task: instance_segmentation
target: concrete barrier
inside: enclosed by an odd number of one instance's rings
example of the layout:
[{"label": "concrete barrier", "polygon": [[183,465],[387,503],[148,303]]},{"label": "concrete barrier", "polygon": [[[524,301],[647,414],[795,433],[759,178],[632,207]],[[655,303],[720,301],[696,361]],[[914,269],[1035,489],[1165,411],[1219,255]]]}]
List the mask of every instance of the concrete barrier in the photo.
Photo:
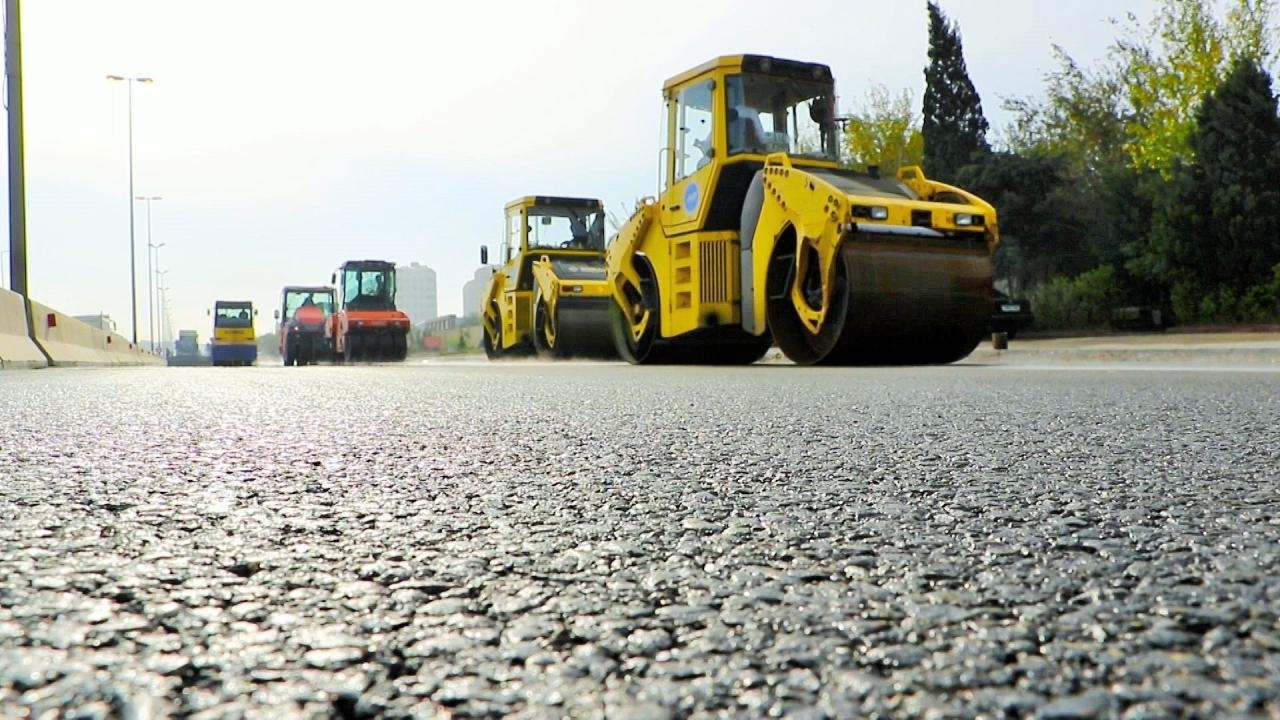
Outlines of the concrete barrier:
[{"label": "concrete barrier", "polygon": [[133,344],[125,337],[115,333],[108,333],[106,349],[114,365],[165,365],[163,357],[147,351],[138,346]]},{"label": "concrete barrier", "polygon": [[9,290],[0,290],[0,369],[39,368],[48,366],[48,360],[28,335],[27,313],[23,297]]},{"label": "concrete barrier", "polygon": [[30,304],[35,340],[50,357],[55,366],[102,366],[115,364],[107,351],[106,333],[71,317],[33,300]]},{"label": "concrete barrier", "polygon": [[40,303],[31,301],[31,314],[36,341],[45,351],[56,366],[163,365],[163,358],[144,351],[133,344],[125,337],[96,328]]}]

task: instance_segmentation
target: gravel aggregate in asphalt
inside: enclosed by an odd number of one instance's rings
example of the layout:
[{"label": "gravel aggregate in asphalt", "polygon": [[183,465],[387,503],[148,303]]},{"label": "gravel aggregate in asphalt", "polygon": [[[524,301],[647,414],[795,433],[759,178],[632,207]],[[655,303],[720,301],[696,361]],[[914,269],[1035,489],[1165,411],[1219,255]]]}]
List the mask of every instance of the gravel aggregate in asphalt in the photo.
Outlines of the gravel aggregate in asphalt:
[{"label": "gravel aggregate in asphalt", "polygon": [[978,365],[915,369],[635,368],[613,364],[504,363],[382,367],[87,369],[0,374],[0,656],[0,717],[192,717],[744,717],[1093,718],[1280,717],[1280,373],[1047,371]]}]

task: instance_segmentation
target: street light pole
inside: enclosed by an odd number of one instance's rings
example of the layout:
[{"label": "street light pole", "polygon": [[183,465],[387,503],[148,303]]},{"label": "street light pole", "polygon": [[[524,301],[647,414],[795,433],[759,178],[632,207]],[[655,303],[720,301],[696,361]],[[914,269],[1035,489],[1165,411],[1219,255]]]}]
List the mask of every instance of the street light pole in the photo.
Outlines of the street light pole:
[{"label": "street light pole", "polygon": [[141,200],[146,202],[147,211],[148,283],[148,335],[151,348],[154,352],[156,339],[155,324],[155,309],[151,282],[152,274],[151,251],[156,250],[158,264],[158,248],[164,245],[164,243],[157,245],[152,244],[152,228],[151,201],[164,199],[159,196],[135,196],[134,200]]},{"label": "street light pole", "polygon": [[127,77],[115,75],[110,75],[106,78],[111,81],[125,81],[128,89],[128,147],[129,187],[130,202],[129,206],[130,218],[130,269],[132,342],[137,346],[137,321],[135,227],[134,217],[133,162],[133,128],[132,105],[132,87],[135,82],[151,83],[154,79],[142,77]]},{"label": "street light pole", "polygon": [[[159,258],[159,249],[167,244],[165,243],[160,243],[153,246],[155,254],[155,286],[157,290],[154,294],[153,298],[157,306],[160,306],[159,295],[158,290],[161,278]],[[158,336],[162,341],[163,335],[162,314],[163,308],[160,307],[161,312],[157,315],[156,326]]]},{"label": "street light pole", "polygon": [[163,287],[164,276],[168,274],[168,270],[161,271],[158,267],[158,252],[157,255],[156,288],[159,308],[158,325],[162,348],[166,341],[166,303],[167,299],[166,292],[168,288]]},{"label": "street light pole", "polygon": [[25,190],[25,173],[22,66],[19,0],[5,0],[4,9],[5,72],[7,120],[9,227],[9,286],[18,294],[28,297]]}]

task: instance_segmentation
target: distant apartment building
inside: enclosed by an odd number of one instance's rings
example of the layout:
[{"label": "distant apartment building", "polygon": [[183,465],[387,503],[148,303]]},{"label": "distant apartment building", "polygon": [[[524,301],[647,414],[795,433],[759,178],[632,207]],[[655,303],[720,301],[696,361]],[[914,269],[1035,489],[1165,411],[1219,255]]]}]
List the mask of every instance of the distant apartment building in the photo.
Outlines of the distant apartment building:
[{"label": "distant apartment building", "polygon": [[396,307],[410,316],[411,323],[418,324],[429,321],[437,317],[437,279],[436,272],[428,266],[414,262],[408,265],[398,266],[396,272]]},{"label": "distant apartment building", "polygon": [[480,317],[488,283],[493,273],[493,268],[489,266],[482,266],[476,270],[473,279],[465,283],[463,287],[463,316],[467,318]]}]

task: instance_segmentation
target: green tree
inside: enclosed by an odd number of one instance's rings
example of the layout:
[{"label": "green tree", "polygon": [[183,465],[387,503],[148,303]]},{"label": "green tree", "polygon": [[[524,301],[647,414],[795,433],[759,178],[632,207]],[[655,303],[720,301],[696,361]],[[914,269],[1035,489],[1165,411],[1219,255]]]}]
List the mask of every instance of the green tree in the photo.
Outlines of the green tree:
[{"label": "green tree", "polygon": [[958,171],[956,183],[989,201],[997,210],[1001,236],[1001,243],[993,260],[996,278],[1008,281],[1013,291],[1019,294],[1060,274],[1074,275],[1097,266],[1100,258],[1087,242],[1089,228],[1077,210],[1078,201],[1071,191],[1073,187],[1063,181],[1065,162],[1061,156],[1042,154],[1019,154],[999,152],[989,155],[984,162],[966,165]]},{"label": "green tree", "polygon": [[879,166],[881,173],[887,176],[896,175],[898,167],[922,164],[924,144],[916,116],[912,109],[913,99],[909,89],[895,96],[883,85],[874,85],[867,93],[862,107],[852,113],[851,122],[846,126],[845,139],[849,156],[853,165],[863,170],[872,165]]},{"label": "green tree", "polygon": [[1092,71],[1082,68],[1061,46],[1053,45],[1053,52],[1060,67],[1047,75],[1044,99],[1013,98],[1005,101],[1004,108],[1013,113],[1014,121],[1005,131],[1005,142],[1009,149],[1020,154],[1046,153],[1060,157],[1068,164],[1065,170],[1070,177],[1085,178],[1104,172],[1118,161],[1127,160],[1126,147],[1129,141],[1123,87],[1116,74],[1109,68]]},{"label": "green tree", "polygon": [[[1164,0],[1152,21],[1143,23],[1130,13],[1125,31],[1111,48],[1129,107],[1126,128],[1131,137],[1127,149],[1136,166],[1168,173],[1176,160],[1188,157],[1196,110],[1202,97],[1220,84],[1234,58],[1245,58],[1260,63],[1269,51],[1270,21],[1274,0],[1233,0],[1222,19],[1215,17],[1213,4],[1200,0]],[[1153,47],[1150,38],[1154,35],[1157,40]]]},{"label": "green tree", "polygon": [[924,71],[926,83],[923,104],[924,169],[928,176],[944,180],[953,180],[960,167],[980,159],[990,150],[985,136],[989,128],[983,112],[980,98],[968,75],[958,26],[947,19],[935,1],[926,3],[929,16],[929,64]]},{"label": "green tree", "polygon": [[1047,76],[1045,97],[1041,100],[1013,99],[1004,104],[1016,117],[1007,132],[1010,148],[1020,152],[1029,147],[1048,147],[1073,156],[1085,169],[1103,166],[1118,151],[1139,171],[1155,170],[1168,178],[1177,159],[1189,160],[1194,114],[1203,96],[1219,84],[1236,56],[1262,62],[1272,51],[1270,39],[1275,37],[1275,0],[1232,0],[1220,18],[1215,12],[1218,4],[1195,0],[1163,0],[1152,18],[1142,20],[1129,13],[1124,22],[1112,21],[1119,34],[1109,49],[1108,60],[1093,69],[1082,68],[1061,46],[1053,46],[1059,68]]},{"label": "green tree", "polygon": [[1271,268],[1280,262],[1280,124],[1277,103],[1269,75],[1254,60],[1239,58],[1219,87],[1205,96],[1195,115],[1195,128],[1189,143],[1195,159],[1192,163],[1175,163],[1171,179],[1157,209],[1149,251],[1135,262],[1141,271],[1173,284],[1181,315],[1194,317],[1218,314],[1204,308],[1203,299],[1218,298],[1212,305],[1220,307],[1248,294],[1253,287],[1271,282]]},{"label": "green tree", "polygon": [[1235,283],[1238,288],[1266,280],[1271,266],[1280,261],[1280,119],[1270,77],[1253,59],[1239,58],[1217,91],[1206,97],[1196,116],[1196,129],[1191,141],[1198,169],[1199,192],[1208,196],[1209,225],[1216,247],[1210,255],[1214,262],[1206,266],[1212,274],[1208,279],[1219,285]]}]

